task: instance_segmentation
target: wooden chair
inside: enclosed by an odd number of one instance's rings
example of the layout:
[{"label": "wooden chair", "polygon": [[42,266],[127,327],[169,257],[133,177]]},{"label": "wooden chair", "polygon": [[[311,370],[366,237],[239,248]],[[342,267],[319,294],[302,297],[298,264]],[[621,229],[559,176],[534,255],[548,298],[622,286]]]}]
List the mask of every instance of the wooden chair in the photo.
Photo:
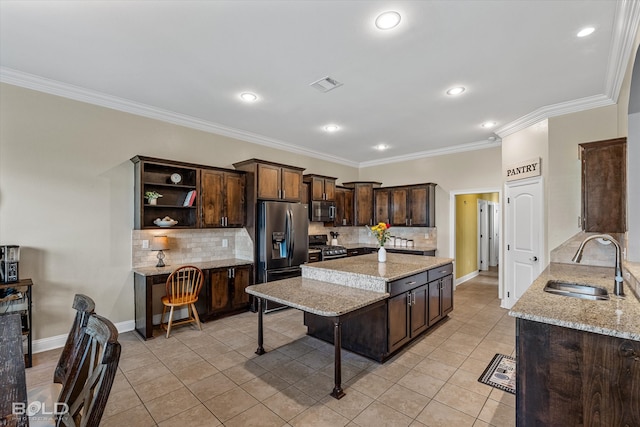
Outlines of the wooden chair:
[{"label": "wooden chair", "polygon": [[76,294],[72,306],[76,311],[76,315],[70,331],[54,372],[53,382],[48,384],[32,388],[28,390],[28,402],[38,402],[49,409],[53,408],[56,402],[60,402],[59,397],[65,383],[67,382],[69,373],[74,357],[74,353],[77,352],[90,316],[94,313],[95,307],[94,301],[88,296],[81,294]]},{"label": "wooden chair", "polygon": [[30,414],[29,426],[42,426],[89,427],[98,426],[102,417],[116,373],[121,351],[121,347],[117,340],[118,336],[117,329],[109,320],[94,314],[89,317],[76,352],[72,352],[72,361],[67,372],[67,378],[64,384],[55,408],[46,408],[49,413],[53,410],[53,416],[44,416],[40,413]]},{"label": "wooden chair", "polygon": [[[197,302],[199,293],[202,286],[204,277],[202,271],[198,268],[194,266],[182,266],[174,271],[168,278],[166,284],[166,295],[162,297],[163,309],[161,320],[161,327],[167,331],[166,337],[169,338],[172,326],[196,322],[199,329],[202,330],[199,318],[195,304]],[[174,307],[187,306],[188,313],[188,317],[175,322],[173,321]],[[170,309],[168,323],[164,323],[164,318],[168,306]]]}]

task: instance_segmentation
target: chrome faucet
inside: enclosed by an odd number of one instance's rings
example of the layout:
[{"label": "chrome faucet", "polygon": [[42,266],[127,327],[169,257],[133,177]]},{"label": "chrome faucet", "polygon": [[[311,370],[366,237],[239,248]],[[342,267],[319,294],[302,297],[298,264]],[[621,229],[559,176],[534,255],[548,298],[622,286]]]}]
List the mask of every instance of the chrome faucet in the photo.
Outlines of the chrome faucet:
[{"label": "chrome faucet", "polygon": [[618,296],[624,296],[621,262],[621,251],[620,244],[611,236],[607,234],[599,234],[586,237],[583,242],[582,242],[572,260],[574,263],[579,263],[582,257],[582,253],[587,242],[594,239],[600,239],[611,242],[615,246],[616,252],[615,265],[614,294]]}]

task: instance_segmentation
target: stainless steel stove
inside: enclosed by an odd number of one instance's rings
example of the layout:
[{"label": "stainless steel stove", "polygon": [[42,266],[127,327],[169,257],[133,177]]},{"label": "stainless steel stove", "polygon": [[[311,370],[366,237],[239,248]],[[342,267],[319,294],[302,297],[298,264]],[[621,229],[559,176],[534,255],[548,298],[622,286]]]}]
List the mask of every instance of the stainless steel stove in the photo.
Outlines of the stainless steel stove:
[{"label": "stainless steel stove", "polygon": [[327,235],[309,235],[309,249],[315,249],[321,251],[321,261],[325,261],[333,259],[342,258],[347,256],[347,250],[344,246],[334,245],[327,245],[328,240]]}]

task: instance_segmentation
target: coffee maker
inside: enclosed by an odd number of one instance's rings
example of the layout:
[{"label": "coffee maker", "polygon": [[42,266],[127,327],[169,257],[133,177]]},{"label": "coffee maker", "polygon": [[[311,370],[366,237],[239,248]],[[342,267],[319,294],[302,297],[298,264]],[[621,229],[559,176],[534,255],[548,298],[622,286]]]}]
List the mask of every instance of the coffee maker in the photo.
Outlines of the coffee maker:
[{"label": "coffee maker", "polygon": [[0,248],[0,283],[11,283],[19,281],[18,268],[20,253],[20,247],[15,245],[2,245]]}]

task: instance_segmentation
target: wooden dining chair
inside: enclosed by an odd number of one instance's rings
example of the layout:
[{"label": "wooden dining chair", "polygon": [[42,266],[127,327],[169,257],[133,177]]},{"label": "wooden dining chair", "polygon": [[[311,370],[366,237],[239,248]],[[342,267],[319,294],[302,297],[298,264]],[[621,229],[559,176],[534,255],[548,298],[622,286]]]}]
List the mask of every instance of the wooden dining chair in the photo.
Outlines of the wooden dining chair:
[{"label": "wooden dining chair", "polygon": [[[163,309],[161,320],[161,327],[167,331],[166,338],[169,338],[172,326],[196,322],[200,331],[202,329],[195,304],[202,286],[204,278],[203,272],[198,268],[194,266],[182,266],[175,270],[168,278],[166,284],[166,295],[162,297]],[[186,305],[188,313],[188,317],[177,321],[173,321],[174,309]],[[167,308],[170,308],[169,317],[167,323],[163,323]]]},{"label": "wooden dining chair", "polygon": [[67,337],[66,342],[55,369],[52,383],[50,383],[28,389],[28,394],[27,401],[30,403],[35,402],[48,408],[52,408],[59,399],[63,386],[67,381],[70,368],[74,358],[74,353],[79,352],[79,346],[81,341],[90,316],[94,313],[95,307],[94,301],[88,296],[81,294],[76,294],[72,306],[76,311],[75,318]]},{"label": "wooden dining chair", "polygon": [[29,407],[32,412],[29,416],[29,427],[50,427],[54,426],[77,427],[97,427],[101,419],[114,381],[121,352],[121,347],[117,339],[119,333],[111,321],[93,313],[89,318],[78,345],[72,354],[71,363],[68,367],[67,376],[55,406],[41,406],[40,402],[36,403],[30,402]]}]

